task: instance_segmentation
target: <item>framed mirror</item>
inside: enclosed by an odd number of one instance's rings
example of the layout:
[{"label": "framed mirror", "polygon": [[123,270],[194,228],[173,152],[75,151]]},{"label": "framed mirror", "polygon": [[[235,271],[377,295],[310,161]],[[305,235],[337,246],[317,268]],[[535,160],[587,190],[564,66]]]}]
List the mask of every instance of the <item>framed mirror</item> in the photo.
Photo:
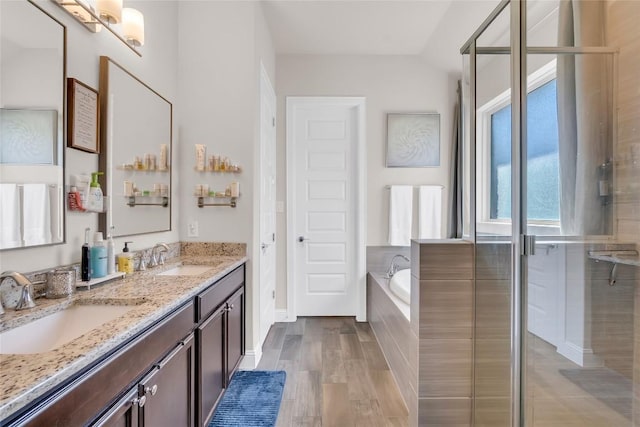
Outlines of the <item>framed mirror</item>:
[{"label": "framed mirror", "polygon": [[100,62],[100,139],[101,143],[100,170],[104,172],[102,187],[106,198],[107,212],[101,215],[100,230],[107,231],[113,225],[115,237],[166,231],[171,230],[171,202],[172,104],[140,79],[108,57],[102,56]]},{"label": "framed mirror", "polygon": [[0,1],[0,206],[0,250],[64,243],[65,239],[64,198],[64,139],[66,59],[66,27],[31,1]]}]

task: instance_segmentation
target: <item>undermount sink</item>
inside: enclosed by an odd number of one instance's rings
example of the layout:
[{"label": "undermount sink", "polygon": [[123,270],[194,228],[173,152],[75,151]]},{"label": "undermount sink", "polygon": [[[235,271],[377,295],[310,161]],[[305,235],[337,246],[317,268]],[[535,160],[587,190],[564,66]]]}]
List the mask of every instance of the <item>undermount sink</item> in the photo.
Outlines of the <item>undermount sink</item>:
[{"label": "undermount sink", "polygon": [[69,342],[102,325],[123,315],[136,306],[130,305],[73,305],[65,309],[0,333],[0,354],[30,354],[51,351]]},{"label": "undermount sink", "polygon": [[210,265],[182,265],[157,274],[159,276],[194,276],[202,274],[212,269],[214,267]]}]

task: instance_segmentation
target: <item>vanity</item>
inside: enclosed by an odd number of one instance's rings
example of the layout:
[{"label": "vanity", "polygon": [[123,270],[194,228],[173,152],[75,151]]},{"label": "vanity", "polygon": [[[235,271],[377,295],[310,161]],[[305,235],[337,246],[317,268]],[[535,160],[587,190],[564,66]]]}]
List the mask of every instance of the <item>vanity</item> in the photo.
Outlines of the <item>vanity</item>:
[{"label": "vanity", "polygon": [[122,309],[115,318],[68,342],[41,353],[0,355],[1,425],[52,426],[56,425],[129,426],[199,426],[209,423],[217,403],[224,392],[244,353],[245,269],[246,256],[187,256],[183,255],[158,268],[136,273],[93,290],[81,292],[66,300],[38,301],[38,307],[28,312],[13,312],[4,314],[2,330],[28,324],[40,317],[82,308],[88,310],[108,306]]}]

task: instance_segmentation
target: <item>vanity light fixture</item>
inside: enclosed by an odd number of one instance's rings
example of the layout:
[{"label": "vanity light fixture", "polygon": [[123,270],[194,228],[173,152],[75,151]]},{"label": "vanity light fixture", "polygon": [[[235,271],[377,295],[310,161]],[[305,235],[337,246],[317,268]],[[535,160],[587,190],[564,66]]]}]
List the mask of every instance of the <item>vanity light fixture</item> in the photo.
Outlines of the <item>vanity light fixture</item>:
[{"label": "vanity light fixture", "polygon": [[[134,30],[127,29],[126,8],[122,8],[122,0],[97,0],[98,10],[88,4],[86,0],[50,0],[61,7],[88,30],[93,33],[99,32],[103,26],[104,27],[127,46],[141,58],[142,54],[137,48],[144,44],[144,18],[141,12],[134,9],[136,17],[132,19],[137,23],[133,24]],[[120,22],[125,35],[121,35],[117,26],[109,25]],[[127,27],[131,28],[132,23]]]},{"label": "vanity light fixture", "polygon": [[122,19],[123,9],[123,0],[97,0],[97,3],[96,3],[100,18],[109,24],[115,24],[120,23]]},{"label": "vanity light fixture", "polygon": [[127,42],[138,48],[144,44],[144,17],[142,13],[136,9],[132,8],[124,8],[122,12],[122,25],[123,35]]}]

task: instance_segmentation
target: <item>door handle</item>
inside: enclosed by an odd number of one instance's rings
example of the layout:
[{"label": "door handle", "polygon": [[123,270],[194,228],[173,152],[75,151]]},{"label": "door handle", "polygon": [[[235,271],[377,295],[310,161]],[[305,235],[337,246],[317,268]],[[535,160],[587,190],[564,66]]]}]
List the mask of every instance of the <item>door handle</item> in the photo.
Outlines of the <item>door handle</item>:
[{"label": "door handle", "polygon": [[299,236],[298,239],[299,242],[305,242],[303,241],[308,240],[310,239],[303,237],[305,236]]},{"label": "door handle", "polygon": [[268,248],[269,244],[263,243],[261,243],[261,249],[264,251]]}]

